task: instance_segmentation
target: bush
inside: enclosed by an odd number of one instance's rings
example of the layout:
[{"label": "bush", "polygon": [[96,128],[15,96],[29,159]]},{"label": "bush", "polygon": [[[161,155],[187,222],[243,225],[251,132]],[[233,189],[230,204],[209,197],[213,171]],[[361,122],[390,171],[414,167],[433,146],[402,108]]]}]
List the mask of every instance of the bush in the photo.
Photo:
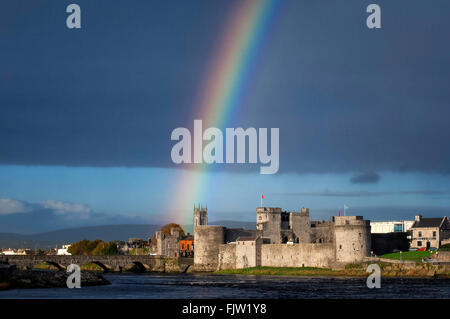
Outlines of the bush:
[{"label": "bush", "polygon": [[450,244],[444,244],[446,245],[442,245],[439,249],[439,251],[450,251]]}]

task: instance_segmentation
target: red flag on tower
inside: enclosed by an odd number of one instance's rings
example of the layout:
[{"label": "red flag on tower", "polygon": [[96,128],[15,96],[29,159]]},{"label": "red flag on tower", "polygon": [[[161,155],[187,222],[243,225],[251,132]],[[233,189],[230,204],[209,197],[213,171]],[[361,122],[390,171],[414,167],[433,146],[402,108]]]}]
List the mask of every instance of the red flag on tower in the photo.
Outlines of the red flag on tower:
[{"label": "red flag on tower", "polygon": [[261,195],[261,199],[264,199],[264,197],[262,193]]},{"label": "red flag on tower", "polygon": [[341,214],[340,208],[339,207],[339,217]]}]

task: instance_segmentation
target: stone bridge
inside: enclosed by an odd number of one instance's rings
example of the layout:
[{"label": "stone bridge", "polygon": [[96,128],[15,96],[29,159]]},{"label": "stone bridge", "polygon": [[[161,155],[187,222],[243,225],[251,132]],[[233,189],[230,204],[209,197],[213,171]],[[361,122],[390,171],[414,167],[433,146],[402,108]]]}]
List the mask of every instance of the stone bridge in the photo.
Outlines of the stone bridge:
[{"label": "stone bridge", "polygon": [[193,258],[181,258],[147,255],[139,255],[95,256],[73,255],[0,255],[0,263],[6,263],[12,265],[16,265],[17,268],[24,269],[31,269],[37,265],[45,262],[54,266],[61,270],[65,269],[69,264],[76,264],[80,266],[90,263],[100,266],[105,272],[114,271],[121,271],[130,266],[136,266],[139,270],[144,271],[173,272],[186,272],[193,263]]}]

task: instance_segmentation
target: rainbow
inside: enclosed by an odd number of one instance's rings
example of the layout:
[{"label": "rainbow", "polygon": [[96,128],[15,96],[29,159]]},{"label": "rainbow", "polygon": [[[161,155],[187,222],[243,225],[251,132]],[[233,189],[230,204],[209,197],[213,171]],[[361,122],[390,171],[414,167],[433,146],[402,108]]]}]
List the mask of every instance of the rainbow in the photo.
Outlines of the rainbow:
[{"label": "rainbow", "polygon": [[[236,2],[226,22],[222,35],[213,55],[213,59],[209,68],[199,95],[200,95],[197,105],[196,119],[202,119],[204,127],[225,127],[233,118],[239,110],[253,70],[260,54],[264,40],[279,8],[280,0],[241,0]],[[176,189],[172,195],[175,199],[168,214],[170,218],[184,224],[190,224],[192,220],[192,212],[194,203],[204,202],[207,191],[212,191],[208,179],[208,165],[204,165],[201,171],[182,170],[180,179],[176,181]]]}]

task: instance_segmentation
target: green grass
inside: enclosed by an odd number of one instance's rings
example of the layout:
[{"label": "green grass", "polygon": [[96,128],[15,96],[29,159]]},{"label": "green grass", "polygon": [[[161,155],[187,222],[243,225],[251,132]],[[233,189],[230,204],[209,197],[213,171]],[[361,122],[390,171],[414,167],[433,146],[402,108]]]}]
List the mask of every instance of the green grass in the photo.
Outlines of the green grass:
[{"label": "green grass", "polygon": [[103,268],[98,265],[94,263],[89,262],[79,267],[82,269],[80,270],[97,271],[103,271]]},{"label": "green grass", "polygon": [[146,255],[150,253],[150,249],[148,248],[132,248],[134,249],[130,249],[128,254],[131,255]]},{"label": "green grass", "polygon": [[[406,252],[402,252],[401,255],[401,259],[410,261],[421,262],[423,258],[428,258],[432,255],[430,251],[408,251]],[[391,253],[379,256],[382,258],[400,260],[400,252],[394,252],[396,253]]]},{"label": "green grass", "polygon": [[36,265],[32,268],[39,269],[45,269],[58,270],[58,268],[53,265],[50,264],[46,262],[42,262],[42,263]]},{"label": "green grass", "polygon": [[326,268],[302,267],[254,267],[250,268],[240,269],[222,270],[214,272],[214,274],[218,274],[227,275],[232,274],[255,275],[260,275],[283,276],[335,276],[344,275],[346,274],[340,271],[336,271]]},{"label": "green grass", "polygon": [[367,267],[367,265],[360,264],[356,263],[345,264],[345,269],[364,269],[362,268]]}]

